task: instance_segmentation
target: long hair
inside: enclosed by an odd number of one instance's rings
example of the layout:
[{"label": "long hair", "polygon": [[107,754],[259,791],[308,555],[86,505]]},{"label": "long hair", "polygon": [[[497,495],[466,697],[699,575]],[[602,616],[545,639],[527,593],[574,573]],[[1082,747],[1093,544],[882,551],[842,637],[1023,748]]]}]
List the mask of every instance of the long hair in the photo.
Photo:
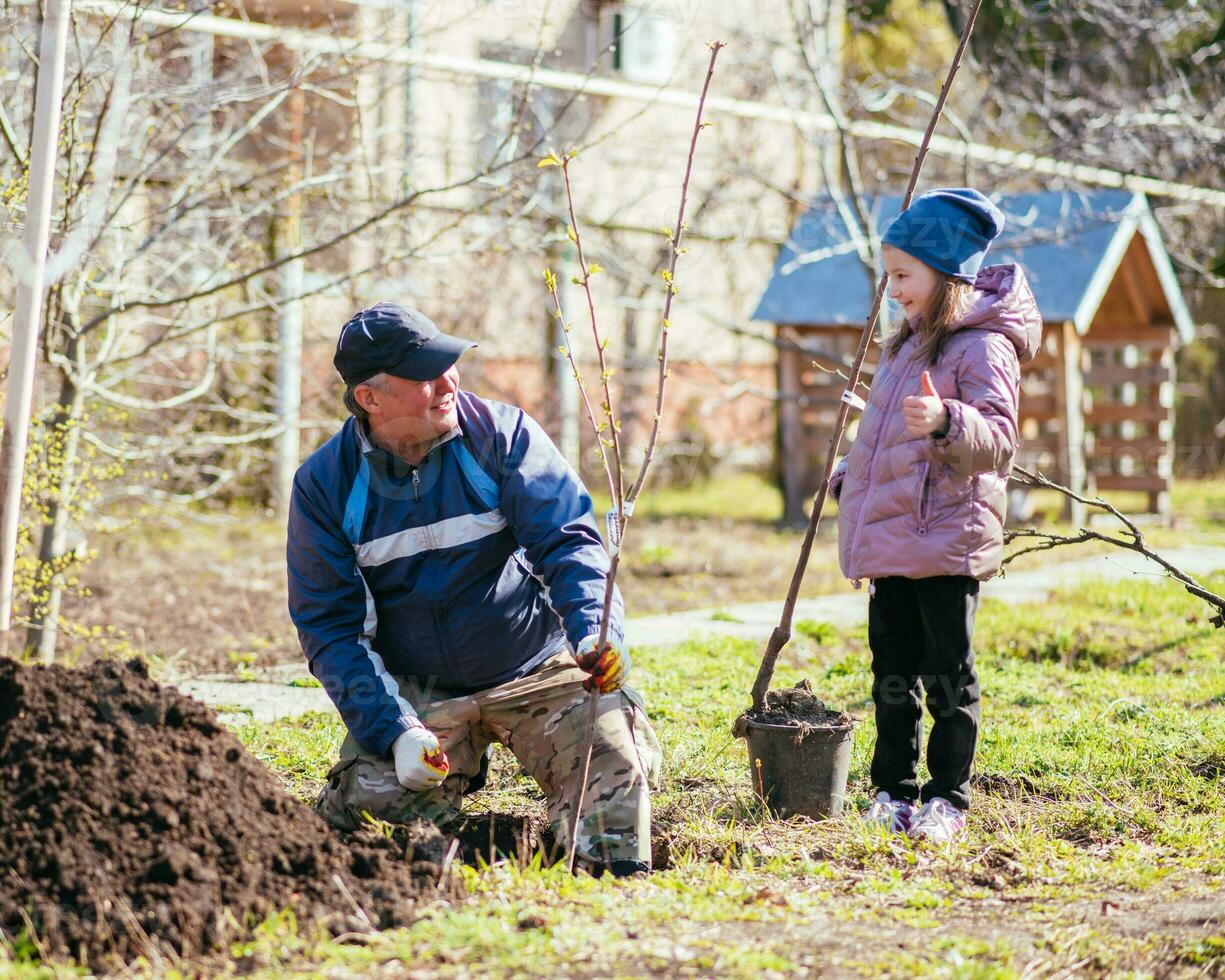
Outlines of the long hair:
[{"label": "long hair", "polygon": [[930,365],[935,365],[949,335],[949,328],[959,324],[974,303],[975,291],[973,285],[940,272],[940,280],[932,296],[928,309],[918,316],[914,326],[902,315],[884,339],[885,349],[891,357],[896,356],[912,333],[917,333],[919,340],[913,357]]}]

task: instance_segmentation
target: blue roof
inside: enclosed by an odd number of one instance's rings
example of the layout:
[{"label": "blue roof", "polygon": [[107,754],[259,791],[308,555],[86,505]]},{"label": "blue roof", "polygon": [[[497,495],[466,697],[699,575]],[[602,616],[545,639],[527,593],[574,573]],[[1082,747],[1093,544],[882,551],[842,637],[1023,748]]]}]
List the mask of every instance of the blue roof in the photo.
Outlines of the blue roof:
[{"label": "blue roof", "polygon": [[[986,263],[1016,262],[1023,265],[1045,321],[1074,320],[1083,332],[1101,299],[1100,271],[1112,277],[1121,256],[1117,234],[1125,223],[1136,231],[1142,218],[1147,220],[1145,239],[1161,253],[1154,262],[1169,267],[1144,196],[1127,190],[1098,190],[1089,192],[1056,191],[992,197],[1007,217],[1005,230],[988,251]],[[793,325],[863,325],[869,310],[875,284],[860,259],[852,226],[844,222],[832,197],[820,197],[801,216],[780,250],[772,277],[751,318]],[[878,235],[900,209],[901,195],[884,195],[868,199],[866,205]],[[1170,297],[1172,306],[1181,306],[1181,296]],[[1162,277],[1166,292],[1178,290]]]}]

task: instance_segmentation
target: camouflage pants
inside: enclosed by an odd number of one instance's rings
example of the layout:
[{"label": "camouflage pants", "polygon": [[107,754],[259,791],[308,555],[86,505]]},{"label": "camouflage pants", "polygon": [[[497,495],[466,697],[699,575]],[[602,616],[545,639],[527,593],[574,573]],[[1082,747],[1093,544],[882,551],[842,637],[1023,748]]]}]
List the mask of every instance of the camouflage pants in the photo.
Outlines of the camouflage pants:
[{"label": "camouflage pants", "polygon": [[[393,761],[369,754],[348,734],[314,808],[336,828],[350,832],[365,822],[363,813],[393,823],[419,818],[443,824],[459,816],[463,794],[480,771],[482,756],[493,741],[505,745],[539,784],[548,801],[549,820],[558,841],[568,841],[571,813],[583,765],[590,695],[580,685],[587,676],[567,653],[550,659],[531,675],[471,695],[452,697],[438,690],[426,692],[397,678],[402,696],[411,703],[424,724],[435,734],[450,760],[450,774],[441,785],[418,793],[404,789],[397,780]],[[600,697],[594,746],[583,810],[579,817],[578,854],[588,862],[637,861],[650,864],[650,789],[657,786],[661,754],[637,693],[627,688]]]}]

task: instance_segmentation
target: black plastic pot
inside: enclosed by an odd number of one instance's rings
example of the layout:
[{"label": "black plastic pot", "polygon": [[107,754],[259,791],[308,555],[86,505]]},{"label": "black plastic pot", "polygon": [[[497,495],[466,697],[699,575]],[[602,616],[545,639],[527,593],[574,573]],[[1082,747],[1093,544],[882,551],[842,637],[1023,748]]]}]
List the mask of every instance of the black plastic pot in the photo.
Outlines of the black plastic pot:
[{"label": "black plastic pot", "polygon": [[851,756],[853,722],[841,728],[800,727],[795,725],[770,724],[746,719],[746,734],[753,787],[770,810],[780,817],[800,815],[821,819],[839,815],[845,799]]}]

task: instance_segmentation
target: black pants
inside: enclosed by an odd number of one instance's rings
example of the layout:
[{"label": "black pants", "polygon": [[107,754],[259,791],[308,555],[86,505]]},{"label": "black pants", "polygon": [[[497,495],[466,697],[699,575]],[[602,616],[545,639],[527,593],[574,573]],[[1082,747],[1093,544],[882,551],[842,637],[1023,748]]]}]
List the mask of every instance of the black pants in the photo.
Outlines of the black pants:
[{"label": "black pants", "polygon": [[[872,783],[895,799],[926,800],[939,796],[964,809],[968,807],[969,781],[979,728],[980,690],[975,670],[972,637],[978,602],[979,582],[964,576],[940,576],[920,579],[893,577],[876,579],[869,605],[869,641],[872,654],[873,688],[877,734],[871,768]],[[934,721],[926,750],[930,779],[920,791],[917,778],[923,722],[922,695]]]}]

